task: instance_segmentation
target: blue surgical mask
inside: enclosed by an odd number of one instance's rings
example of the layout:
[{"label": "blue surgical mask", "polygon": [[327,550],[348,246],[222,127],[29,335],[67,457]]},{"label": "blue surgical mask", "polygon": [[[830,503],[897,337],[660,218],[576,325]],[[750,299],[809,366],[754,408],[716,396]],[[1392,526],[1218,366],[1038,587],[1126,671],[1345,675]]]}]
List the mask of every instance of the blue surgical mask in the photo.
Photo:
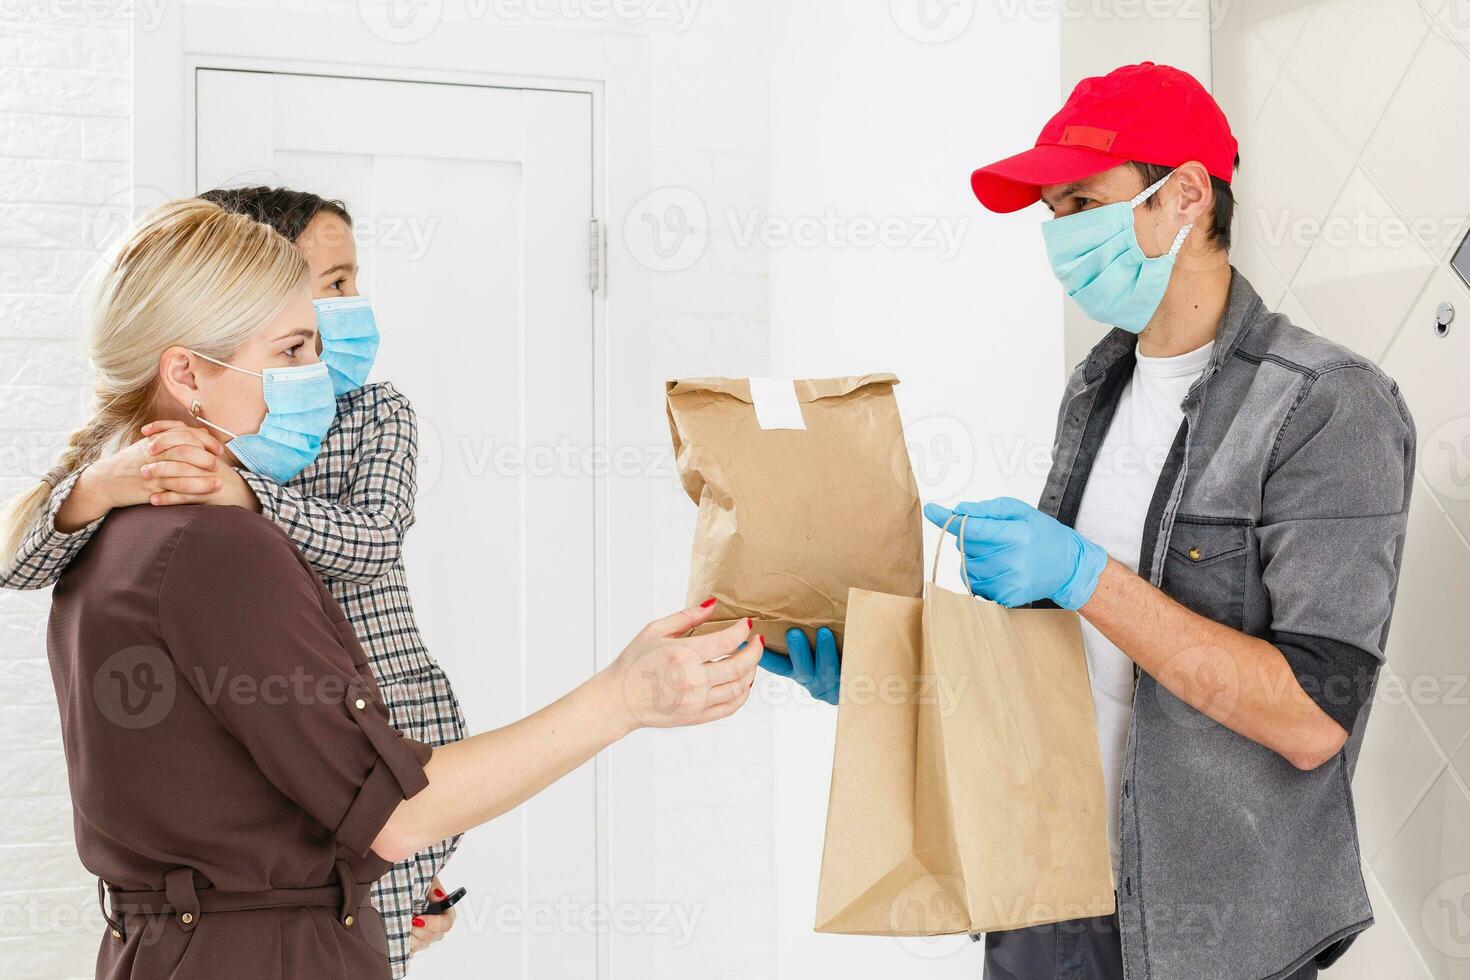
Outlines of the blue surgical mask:
[{"label": "blue surgical mask", "polygon": [[1188,224],[1179,231],[1168,254],[1150,259],[1137,242],[1134,211],[1162,187],[1173,172],[1129,201],[1103,206],[1045,222],[1042,227],[1048,255],[1055,275],[1083,311],[1094,320],[1140,334],[1163,301],[1177,254],[1194,226]]},{"label": "blue surgical mask", "polygon": [[191,414],[201,422],[229,437],[228,448],[244,467],[277,483],[287,483],[315,460],[321,449],[323,439],[335,419],[336,401],[326,363],[320,362],[284,368],[266,368],[261,372],[252,371],[191,351],[197,356],[226,368],[261,378],[267,411],[256,433],[236,434],[202,417],[198,401],[191,408]]},{"label": "blue surgical mask", "polygon": [[361,387],[365,382],[373,365],[379,346],[379,334],[370,301],[364,296],[318,298],[314,303],[318,319],[318,331],[322,341],[321,359],[327,366],[336,396],[340,396]]}]

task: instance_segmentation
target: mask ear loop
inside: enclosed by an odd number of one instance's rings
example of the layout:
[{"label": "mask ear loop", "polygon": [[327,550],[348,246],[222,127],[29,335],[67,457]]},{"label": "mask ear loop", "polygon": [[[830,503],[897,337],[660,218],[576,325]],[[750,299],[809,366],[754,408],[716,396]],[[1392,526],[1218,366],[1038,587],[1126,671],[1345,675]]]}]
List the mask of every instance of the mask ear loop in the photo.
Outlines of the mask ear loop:
[{"label": "mask ear loop", "polygon": [[1194,227],[1194,223],[1190,223],[1183,227],[1176,236],[1172,246],[1167,256],[1171,259],[1176,258],[1185,241]]},{"label": "mask ear loop", "polygon": [[226,435],[233,439],[240,438],[236,434],[227,429],[212,422],[202,416],[202,405],[197,399],[192,402],[190,409],[190,415],[198,421],[209,427]]},{"label": "mask ear loop", "polygon": [[[1176,171],[1172,171],[1154,183],[1130,200],[1129,204],[1131,208],[1135,209],[1146,201],[1161,189],[1168,180]],[[1175,259],[1194,226],[1194,222],[1182,227],[1177,234],[1167,255],[1171,259]]]},{"label": "mask ear loop", "polygon": [[[237,434],[204,418],[202,414],[203,409],[201,403],[195,398],[190,407],[190,415],[198,421],[209,427],[234,439],[239,438]],[[264,379],[264,374],[251,371],[224,362],[189,348],[184,348],[194,355],[219,366]]]},{"label": "mask ear loop", "polygon": [[1171,171],[1170,173],[1145,189],[1129,201],[1130,208],[1135,208],[1142,204],[1160,190],[1175,171]]},{"label": "mask ear loop", "polygon": [[250,375],[264,380],[264,374],[239,367],[225,362],[201,353],[192,349],[184,348],[192,354],[218,366]]}]

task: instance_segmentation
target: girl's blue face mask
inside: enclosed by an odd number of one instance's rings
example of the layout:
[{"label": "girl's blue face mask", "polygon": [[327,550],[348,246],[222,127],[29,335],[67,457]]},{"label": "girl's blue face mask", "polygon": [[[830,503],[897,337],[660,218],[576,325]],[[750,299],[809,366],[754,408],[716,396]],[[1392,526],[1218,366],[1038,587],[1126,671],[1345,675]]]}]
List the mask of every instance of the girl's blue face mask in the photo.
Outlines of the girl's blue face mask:
[{"label": "girl's blue face mask", "polygon": [[1094,320],[1140,334],[1159,307],[1166,292],[1176,257],[1194,224],[1181,228],[1168,254],[1151,259],[1143,251],[1137,239],[1134,211],[1162,187],[1173,172],[1129,201],[1102,206],[1045,222],[1042,227],[1048,255],[1056,277],[1085,313]]},{"label": "girl's blue face mask", "polygon": [[327,366],[335,393],[339,396],[361,387],[366,381],[375,360],[380,341],[374,314],[369,299],[363,296],[321,298],[314,301],[318,319],[318,331],[322,341],[321,359]]},{"label": "girl's blue face mask", "polygon": [[320,452],[323,439],[335,419],[336,401],[327,366],[323,361],[285,368],[266,368],[261,372],[249,371],[190,350],[197,356],[223,367],[261,378],[267,411],[256,433],[238,435],[202,417],[198,401],[191,408],[191,414],[204,424],[230,437],[228,447],[241,464],[251,471],[284,485],[312,463]]}]

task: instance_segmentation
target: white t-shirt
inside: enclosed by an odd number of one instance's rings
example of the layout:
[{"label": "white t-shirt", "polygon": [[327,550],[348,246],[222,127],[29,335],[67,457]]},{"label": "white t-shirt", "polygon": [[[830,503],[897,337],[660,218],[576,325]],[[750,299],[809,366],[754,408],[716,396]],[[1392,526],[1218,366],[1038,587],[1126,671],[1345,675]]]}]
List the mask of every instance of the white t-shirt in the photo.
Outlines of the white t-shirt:
[{"label": "white t-shirt", "polygon": [[[1174,357],[1137,356],[1136,370],[1126,383],[1112,421],[1091,471],[1075,522],[1075,530],[1104,549],[1113,558],[1137,572],[1146,516],[1162,469],[1183,418],[1181,404],[1189,388],[1208,364],[1214,347],[1213,341],[1200,348]],[[1119,795],[1134,694],[1133,661],[1084,619],[1080,627],[1089,669],[1108,808],[1108,836],[1116,875],[1119,862]]]}]

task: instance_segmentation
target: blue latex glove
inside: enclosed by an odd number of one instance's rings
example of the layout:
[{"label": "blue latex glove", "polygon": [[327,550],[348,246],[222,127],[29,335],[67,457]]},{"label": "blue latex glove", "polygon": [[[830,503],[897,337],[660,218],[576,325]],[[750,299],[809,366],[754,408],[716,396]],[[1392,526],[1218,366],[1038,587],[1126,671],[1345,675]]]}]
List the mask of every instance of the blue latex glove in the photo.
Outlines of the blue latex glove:
[{"label": "blue latex glove", "polygon": [[933,504],[924,505],[924,517],[941,528],[949,521],[948,531],[958,537],[964,516],[964,539],[956,543],[965,556],[966,575],[971,592],[1010,608],[1046,598],[1067,609],[1079,609],[1092,596],[1108,558],[1106,551],[1061,522],[1014,498],[1003,497],[977,503],[960,503],[952,510]]},{"label": "blue latex glove", "polygon": [[840,679],[840,662],[835,637],[830,629],[824,627],[817,630],[815,656],[806,634],[800,629],[789,629],[785,635],[789,656],[768,650],[763,652],[758,666],[772,673],[792,679],[804,687],[817,699],[834,705],[838,703]]}]

